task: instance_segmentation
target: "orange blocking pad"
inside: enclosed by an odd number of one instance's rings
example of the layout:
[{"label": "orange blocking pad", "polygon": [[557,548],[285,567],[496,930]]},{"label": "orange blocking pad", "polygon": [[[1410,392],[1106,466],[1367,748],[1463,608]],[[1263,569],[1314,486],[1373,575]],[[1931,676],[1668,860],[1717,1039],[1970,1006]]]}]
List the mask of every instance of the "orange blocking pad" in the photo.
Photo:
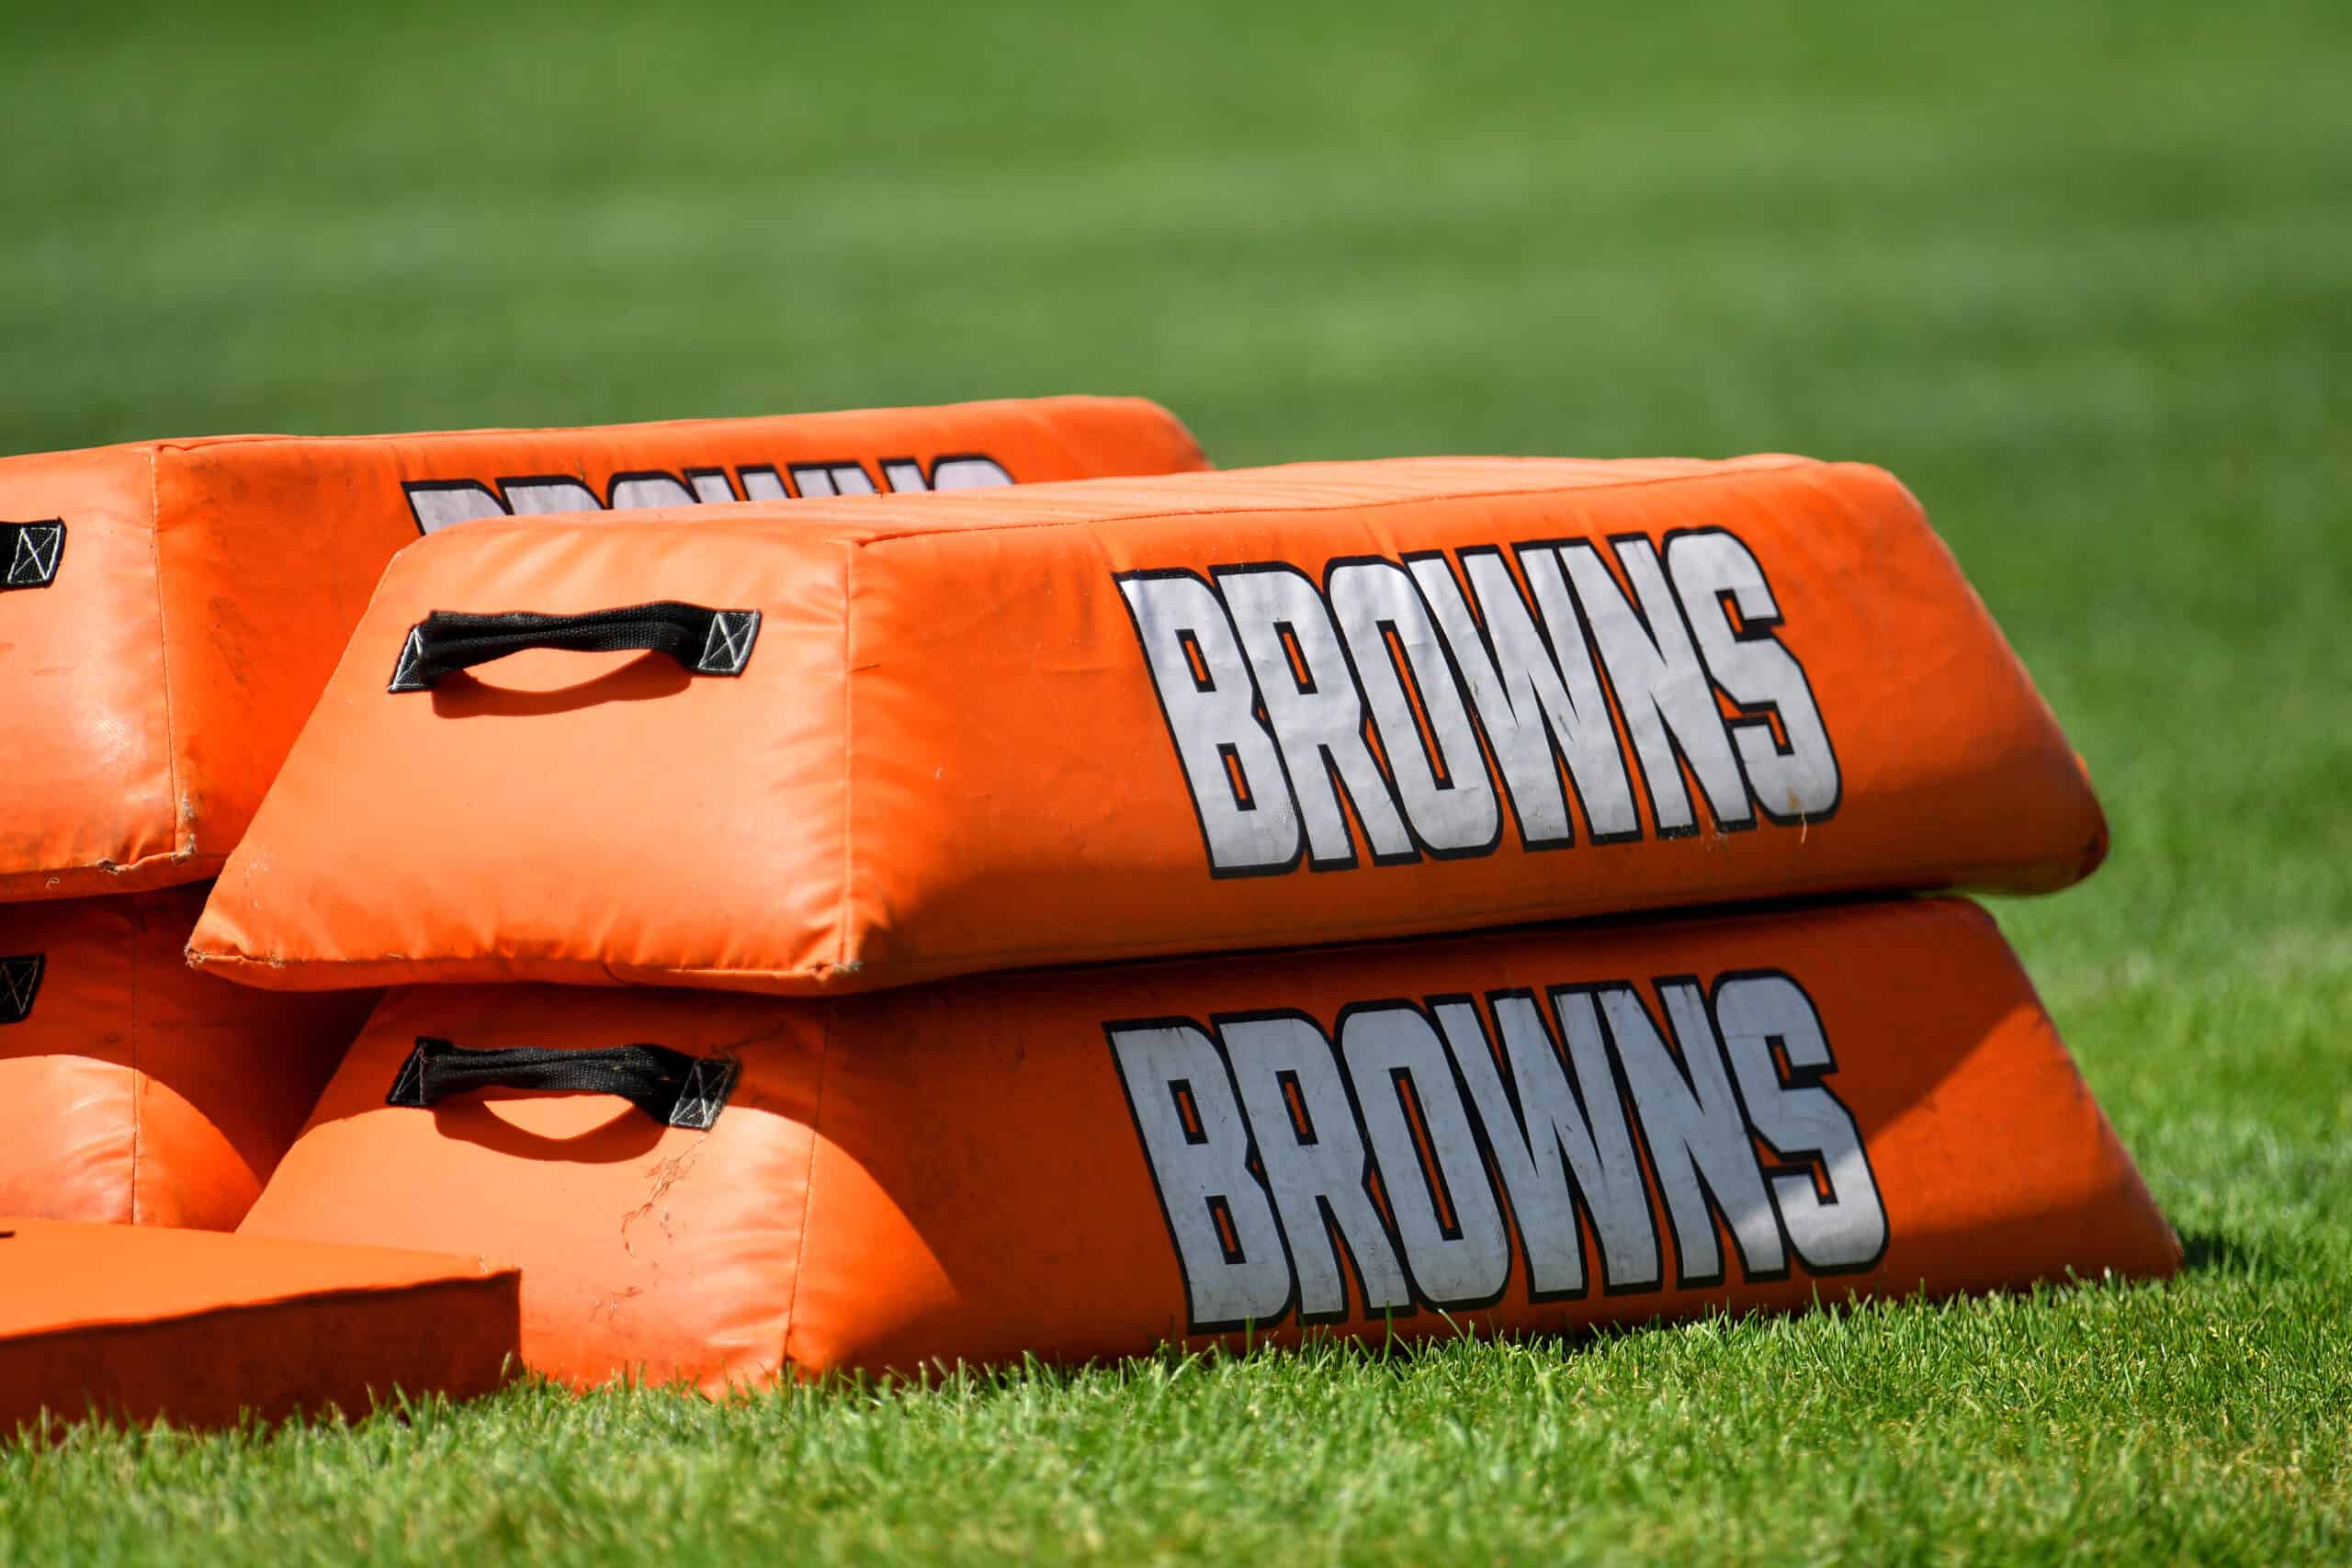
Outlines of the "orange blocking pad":
[{"label": "orange blocking pad", "polygon": [[499,979],[689,985],[794,993],[868,988],[993,968],[1404,934],[1800,894],[1951,886],[2048,890],[2088,873],[2106,844],[2100,810],[2048,708],[1910,495],[1879,469],[1765,457],[1726,463],[1438,459],[1321,465],[755,511],[682,530],[674,514],[533,526],[485,524],[427,541],[397,562],[198,931],[193,956],[253,985],[285,987]]},{"label": "orange blocking pad", "polygon": [[248,1411],[268,1420],[334,1406],[356,1418],[393,1392],[465,1397],[487,1392],[504,1380],[517,1349],[518,1287],[515,1273],[469,1259],[360,1247],[318,1246],[186,1231],[141,1230],[0,1216],[0,1438],[39,1424],[43,1414],[69,1422],[95,1412],[142,1424],[161,1416],[180,1426],[224,1426]]},{"label": "orange blocking pad", "polygon": [[422,535],[478,517],[1000,484],[1204,467],[1192,438],[1166,411],[1137,400],[1070,399],[547,431],[492,431],[362,438],[238,436],[157,442],[0,459],[0,748],[13,780],[0,824],[0,900],[76,897],[210,877],[243,832],[392,554]]},{"label": "orange blocking pad", "polygon": [[375,998],[373,992],[270,996],[189,971],[181,952],[208,889],[197,886],[95,898],[0,907],[0,1213],[223,1230],[233,1228],[303,1122]]},{"label": "orange blocking pad", "polygon": [[[713,1387],[779,1373],[1119,1355],[1238,1335],[1294,1342],[1306,1325],[1360,1337],[1558,1329],[1866,1294],[1951,1293],[2104,1271],[2167,1275],[2178,1248],[1990,919],[1964,902],[1933,900],[971,979],[820,1003],[663,989],[616,998],[575,987],[415,987],[389,994],[244,1227],[254,1234],[472,1251],[524,1268],[524,1359],[536,1370],[584,1385],[631,1369]],[[636,1097],[544,1091],[601,1081]]]}]

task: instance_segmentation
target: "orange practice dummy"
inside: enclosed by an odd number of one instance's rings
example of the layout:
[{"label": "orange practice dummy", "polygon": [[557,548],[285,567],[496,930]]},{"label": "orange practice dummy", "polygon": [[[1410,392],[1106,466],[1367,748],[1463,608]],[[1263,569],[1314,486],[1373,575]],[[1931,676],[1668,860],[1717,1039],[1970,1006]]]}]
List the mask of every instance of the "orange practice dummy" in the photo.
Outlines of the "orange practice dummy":
[{"label": "orange practice dummy", "polygon": [[707,1386],[794,1373],[1137,1354],[1162,1341],[1295,1340],[1306,1325],[1369,1337],[1548,1330],[1870,1295],[1945,1294],[2077,1276],[2169,1274],[2177,1247],[1990,919],[1962,901],[1928,900],[978,978],[820,1002],[662,988],[623,996],[560,987],[413,987],[388,995],[243,1228],[255,1235],[451,1250],[522,1267],[525,1362],[581,1385],[632,1371]]},{"label": "orange practice dummy", "polygon": [[265,987],[508,979],[696,986],[790,993],[862,989],[993,968],[1414,933],[1791,895],[1946,887],[2051,890],[2087,874],[2105,851],[2104,820],[2072,751],[2027,674],[1907,491],[1877,468],[1767,457],[1724,463],[1413,458],[750,509],[684,528],[685,514],[474,525],[424,542],[396,562],[199,927],[191,953],[209,969]]},{"label": "orange practice dummy", "polygon": [[334,1406],[355,1419],[394,1393],[464,1397],[492,1390],[507,1376],[518,1342],[516,1275],[473,1259],[156,1229],[140,1230],[8,1217],[0,1209],[0,1441],[48,1416],[71,1423],[92,1412],[141,1424],[161,1416],[180,1426],[226,1426],[245,1411],[268,1419]]},{"label": "orange practice dummy", "polygon": [[1137,400],[1057,399],[931,408],[538,431],[494,431],[365,438],[226,437],[158,442],[0,459],[0,749],[10,780],[0,806],[0,900],[71,897],[205,879],[234,845],[321,690],[390,557],[423,535],[482,517],[989,485],[1203,467],[1191,437],[1166,411]]},{"label": "orange practice dummy", "polygon": [[375,998],[372,992],[270,996],[189,971],[181,952],[207,890],[197,886],[95,898],[0,906],[0,1214],[227,1230],[236,1224],[305,1118]]}]

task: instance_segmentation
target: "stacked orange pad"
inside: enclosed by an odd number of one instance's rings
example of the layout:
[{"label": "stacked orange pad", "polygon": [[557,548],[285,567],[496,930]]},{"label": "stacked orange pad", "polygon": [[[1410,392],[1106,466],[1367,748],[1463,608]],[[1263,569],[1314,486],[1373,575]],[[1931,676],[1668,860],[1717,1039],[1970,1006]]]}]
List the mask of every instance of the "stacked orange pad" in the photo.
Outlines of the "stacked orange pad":
[{"label": "stacked orange pad", "polygon": [[413,1397],[439,1393],[459,1398],[488,1392],[511,1373],[518,1349],[517,1276],[474,1260],[361,1247],[308,1245],[191,1232],[0,1217],[0,1438],[90,1413],[142,1423],[162,1416],[180,1425],[225,1425],[245,1412],[267,1419],[334,1408],[356,1417],[398,1388]]},{"label": "stacked orange pad", "polygon": [[[2098,806],[2046,706],[1908,494],[1877,469],[1773,457],[1729,463],[1421,459],[752,508],[687,529],[683,515],[472,527],[409,551],[392,569],[190,946],[200,964],[273,989],[426,981],[389,997],[247,1228],[479,1249],[525,1265],[526,1359],[574,1382],[638,1369],[704,1382],[1037,1354],[1086,1357],[1231,1334],[1561,1326],[1866,1293],[1994,1288],[2077,1272],[2165,1273],[2176,1247],[1991,924],[1963,906],[1885,900],[1931,888],[2054,889],[2090,872],[2107,841]],[[1427,941],[1435,932],[1800,895],[1852,900],[1831,908]],[[1419,935],[1387,947],[1150,964],[1156,955]],[[998,980],[975,971],[1113,960],[1107,966]]]},{"label": "stacked orange pad", "polygon": [[[390,570],[190,945],[203,965],[272,989],[489,979],[707,986],[797,994],[868,988],[995,968],[1430,932],[1762,897],[1950,887],[2047,891],[2084,876],[2105,852],[2105,824],[2078,764],[2026,673],[1909,495],[1879,469],[1775,457],[1725,464],[1422,459],[1204,473],[949,496],[746,509],[684,529],[681,516],[480,525],[407,552]],[[684,660],[639,651],[687,635]]]},{"label": "stacked orange pad", "polygon": [[271,996],[228,985],[190,970],[181,951],[206,897],[203,884],[107,897],[0,906],[0,1103],[10,1108],[9,1134],[0,1145],[0,1213],[217,1230],[233,1230],[299,1130],[376,999],[371,991]]},{"label": "stacked orange pad", "polygon": [[[1991,920],[1964,902],[1930,900],[958,980],[817,1003],[721,992],[533,987],[408,987],[388,996],[245,1227],[251,1234],[469,1251],[523,1268],[526,1364],[582,1386],[628,1369],[716,1388],[778,1375],[1143,1353],[1158,1343],[1293,1342],[1309,1326],[1373,1339],[1481,1330],[1543,1331],[1867,1295],[1947,1294],[2075,1275],[2168,1273],[2173,1240]],[[683,1127],[605,1095],[415,1089],[420,1040],[614,1054],[645,1041],[732,1074],[723,1110]]]},{"label": "stacked orange pad", "polygon": [[1202,465],[1189,434],[1166,412],[1140,400],[1068,399],[571,430],[474,432],[373,438],[223,437],[0,459],[0,516],[45,520],[0,524],[0,737],[14,780],[0,827],[0,1082],[23,1130],[0,1149],[0,1209],[62,1218],[233,1227],[339,1060],[372,998],[269,999],[187,971],[181,955],[210,878],[238,842],[392,556],[467,518],[573,508],[972,487]]},{"label": "stacked orange pad", "polygon": [[1190,435],[1166,412],[1136,400],[1070,399],[576,430],[468,432],[376,438],[220,437],[0,459],[0,737],[12,781],[0,814],[0,1082],[15,1131],[0,1148],[0,1210],[47,1218],[233,1228],[301,1123],[375,998],[364,991],[271,998],[189,971],[181,954],[211,878],[241,837],[390,558],[422,537],[485,517],[723,502],[968,488],[1203,464]]},{"label": "stacked orange pad", "polygon": [[8,556],[0,576],[0,745],[17,781],[0,832],[0,901],[90,896],[209,878],[237,843],[395,553],[463,518],[840,493],[1068,479],[1203,467],[1189,434],[1162,409],[1134,400],[1058,400],[544,431],[489,431],[351,438],[238,436],[146,443],[0,459],[0,520]]}]

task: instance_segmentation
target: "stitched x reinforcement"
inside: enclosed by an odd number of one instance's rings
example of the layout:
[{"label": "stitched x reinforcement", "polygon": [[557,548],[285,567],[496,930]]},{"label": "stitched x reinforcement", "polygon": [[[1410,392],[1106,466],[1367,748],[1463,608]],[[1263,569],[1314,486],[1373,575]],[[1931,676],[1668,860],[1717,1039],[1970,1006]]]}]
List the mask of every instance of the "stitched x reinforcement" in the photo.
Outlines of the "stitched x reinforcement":
[{"label": "stitched x reinforcement", "polygon": [[427,689],[431,682],[413,680],[413,673],[423,650],[422,626],[412,626],[404,640],[388,691],[393,693]]},{"label": "stitched x reinforcement", "polygon": [[45,969],[45,957],[42,953],[0,957],[0,1026],[22,1022],[30,1012]]},{"label": "stitched x reinforcement", "polygon": [[712,1126],[725,1104],[736,1073],[736,1063],[727,1058],[709,1057],[696,1059],[690,1067],[668,1122],[674,1127],[706,1131]]},{"label": "stitched x reinforcement", "polygon": [[42,588],[53,581],[60,564],[66,528],[61,520],[40,522],[0,523],[0,559],[6,560],[5,573],[0,573],[0,589]]},{"label": "stitched x reinforcement", "polygon": [[695,668],[701,673],[740,675],[750,656],[762,617],[758,610],[742,611],[713,610],[705,648]]}]

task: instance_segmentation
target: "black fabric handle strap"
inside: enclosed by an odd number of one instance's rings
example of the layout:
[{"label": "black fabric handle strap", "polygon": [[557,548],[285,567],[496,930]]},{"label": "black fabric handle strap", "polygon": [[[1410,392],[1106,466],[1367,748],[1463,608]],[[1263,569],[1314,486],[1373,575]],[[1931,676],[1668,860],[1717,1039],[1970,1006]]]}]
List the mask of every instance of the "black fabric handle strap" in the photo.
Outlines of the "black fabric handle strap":
[{"label": "black fabric handle strap", "polygon": [[385,1100],[392,1106],[428,1107],[449,1096],[480,1088],[501,1087],[557,1092],[580,1091],[618,1095],[657,1121],[677,1127],[706,1131],[715,1123],[733,1086],[737,1065],[727,1057],[695,1057],[660,1045],[637,1043],[601,1049],[556,1049],[527,1047],[481,1050],[463,1048],[443,1038],[417,1037]]},{"label": "black fabric handle strap", "polygon": [[672,601],[562,615],[519,612],[476,614],[435,610],[408,630],[388,690],[395,694],[428,690],[443,675],[529,649],[556,649],[587,652],[645,650],[668,654],[691,674],[733,677],[743,673],[756,641],[762,616],[757,609],[716,609]]},{"label": "black fabric handle strap", "polygon": [[59,519],[36,522],[0,522],[0,591],[45,587],[54,580],[61,563],[67,526]]}]

